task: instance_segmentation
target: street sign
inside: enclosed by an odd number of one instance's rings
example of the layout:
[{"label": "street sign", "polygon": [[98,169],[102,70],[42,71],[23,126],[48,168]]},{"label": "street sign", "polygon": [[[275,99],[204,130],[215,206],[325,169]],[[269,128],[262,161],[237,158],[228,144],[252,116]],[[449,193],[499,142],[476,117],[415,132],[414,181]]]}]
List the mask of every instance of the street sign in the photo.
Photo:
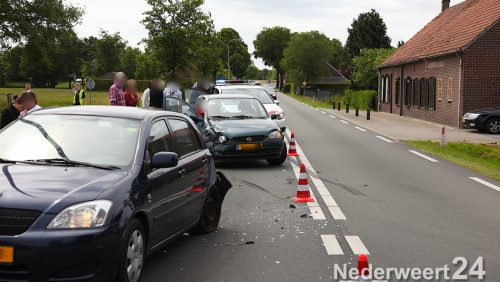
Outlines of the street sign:
[{"label": "street sign", "polygon": [[301,84],[305,87],[307,84],[307,82],[305,81]]},{"label": "street sign", "polygon": [[96,85],[94,80],[88,80],[86,83],[86,88],[90,90],[93,90],[94,89]]}]

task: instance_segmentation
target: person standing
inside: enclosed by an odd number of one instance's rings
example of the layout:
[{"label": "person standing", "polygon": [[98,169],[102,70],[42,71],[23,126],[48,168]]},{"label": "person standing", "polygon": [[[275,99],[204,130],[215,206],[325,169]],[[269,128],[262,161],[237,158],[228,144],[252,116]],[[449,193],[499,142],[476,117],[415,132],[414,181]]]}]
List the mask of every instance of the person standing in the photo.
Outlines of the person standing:
[{"label": "person standing", "polygon": [[150,91],[152,87],[152,82],[151,80],[148,84],[148,88],[143,92],[142,101],[142,107],[145,108],[149,108],[150,102]]},{"label": "person standing", "polygon": [[124,95],[126,106],[133,107],[138,107],[139,103],[139,97],[137,94],[137,84],[135,80],[132,79],[127,81]]},{"label": "person standing", "polygon": [[4,109],[1,115],[0,129],[2,129],[8,125],[12,122],[18,119],[21,115],[21,113],[26,113],[26,110],[32,109],[36,104],[36,95],[31,91],[29,92],[23,92],[22,94],[15,98],[15,100],[8,108]]},{"label": "person standing", "polygon": [[110,105],[115,106],[126,106],[123,89],[122,89],[126,80],[126,76],[123,72],[119,72],[115,74],[114,84],[109,88],[108,98]]},{"label": "person standing", "polygon": [[159,108],[160,110],[163,106],[163,102],[164,98],[163,97],[163,93],[165,86],[165,82],[160,79],[156,79],[158,80],[154,80],[151,86],[152,86],[150,90],[150,101],[149,106],[155,108]]},{"label": "person standing", "polygon": [[85,90],[81,88],[81,84],[79,83],[75,83],[74,87],[75,89],[73,96],[73,105],[84,105],[86,97]]}]

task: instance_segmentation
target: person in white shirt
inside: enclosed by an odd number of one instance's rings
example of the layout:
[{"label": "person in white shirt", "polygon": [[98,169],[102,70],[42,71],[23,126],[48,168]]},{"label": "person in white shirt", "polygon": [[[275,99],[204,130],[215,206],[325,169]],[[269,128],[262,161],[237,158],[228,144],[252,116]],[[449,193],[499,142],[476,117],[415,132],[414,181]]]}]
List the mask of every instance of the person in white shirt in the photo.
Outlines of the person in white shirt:
[{"label": "person in white shirt", "polygon": [[150,104],[150,96],[151,82],[149,82],[148,87],[143,93],[142,100],[142,107],[145,108],[149,108]]}]

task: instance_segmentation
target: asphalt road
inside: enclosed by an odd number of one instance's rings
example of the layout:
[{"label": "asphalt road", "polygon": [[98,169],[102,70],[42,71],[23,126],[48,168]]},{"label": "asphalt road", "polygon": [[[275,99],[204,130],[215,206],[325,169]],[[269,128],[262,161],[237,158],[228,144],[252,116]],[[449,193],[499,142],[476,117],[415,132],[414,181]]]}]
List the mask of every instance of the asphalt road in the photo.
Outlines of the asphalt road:
[{"label": "asphalt road", "polygon": [[[341,120],[319,110],[312,109],[279,93],[280,105],[285,109],[290,130],[295,132],[301,150],[299,159],[292,158],[280,167],[269,167],[266,162],[223,163],[218,166],[229,177],[234,186],[228,194],[224,203],[220,229],[214,234],[199,236],[187,234],[147,259],[141,281],[314,281],[333,280],[333,265],[355,266],[358,253],[369,253],[369,261],[374,267],[437,268],[449,265],[452,275],[459,267],[453,264],[454,257],[465,257],[471,266],[478,257],[484,257],[487,281],[500,281],[500,191],[494,190],[500,183],[430,155],[418,156],[407,146]],[[305,162],[310,169],[310,185],[320,207],[298,205],[295,209],[290,207],[297,183],[295,170],[298,162]],[[468,177],[476,177],[488,183],[482,184]],[[469,281],[477,281],[475,277],[469,277]],[[304,218],[305,213],[314,215]]]}]

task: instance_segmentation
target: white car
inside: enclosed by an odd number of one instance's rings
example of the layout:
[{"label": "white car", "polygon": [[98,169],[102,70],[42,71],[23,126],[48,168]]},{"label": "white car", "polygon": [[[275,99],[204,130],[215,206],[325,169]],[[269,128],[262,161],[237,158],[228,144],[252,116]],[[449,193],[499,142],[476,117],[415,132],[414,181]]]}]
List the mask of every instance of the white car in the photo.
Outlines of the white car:
[{"label": "white car", "polygon": [[214,94],[245,94],[250,95],[258,99],[262,103],[273,120],[280,128],[284,132],[286,129],[286,118],[285,114],[283,110],[279,105],[279,101],[274,99],[263,87],[258,85],[244,84],[232,84],[218,83],[214,88]]}]

